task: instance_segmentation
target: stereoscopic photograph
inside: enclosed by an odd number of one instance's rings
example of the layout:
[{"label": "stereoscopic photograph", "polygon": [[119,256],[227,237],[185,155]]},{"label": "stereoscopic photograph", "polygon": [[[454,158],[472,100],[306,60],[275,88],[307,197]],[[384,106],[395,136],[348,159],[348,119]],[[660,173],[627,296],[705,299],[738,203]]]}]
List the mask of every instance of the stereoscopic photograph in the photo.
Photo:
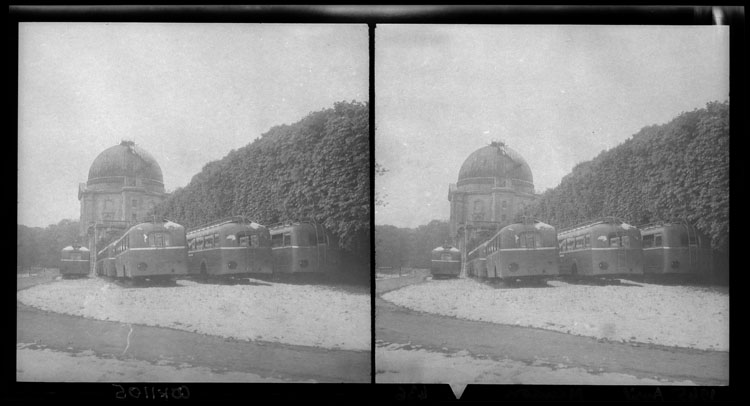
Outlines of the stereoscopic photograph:
[{"label": "stereoscopic photograph", "polygon": [[[16,381],[23,382],[221,382],[371,383],[370,235],[371,231],[368,27],[360,24],[89,23],[23,22],[18,25],[18,209]],[[136,387],[139,397],[158,397],[153,387]]]},{"label": "stereoscopic photograph", "polygon": [[448,383],[460,388],[468,384],[523,385],[729,385],[729,31],[728,26],[478,25],[379,25],[376,32],[375,234],[376,294],[375,383]]},{"label": "stereoscopic photograph", "polygon": [[[231,395],[336,400],[570,400],[573,388],[633,400],[638,390],[696,388],[692,395],[711,398],[730,389],[730,136],[745,98],[737,92],[736,48],[745,24],[741,8],[640,8],[444,6],[300,6],[59,8],[10,6],[17,33],[17,181],[16,398],[77,398],[82,390],[93,398],[222,401]],[[722,21],[725,10],[735,23]]]}]

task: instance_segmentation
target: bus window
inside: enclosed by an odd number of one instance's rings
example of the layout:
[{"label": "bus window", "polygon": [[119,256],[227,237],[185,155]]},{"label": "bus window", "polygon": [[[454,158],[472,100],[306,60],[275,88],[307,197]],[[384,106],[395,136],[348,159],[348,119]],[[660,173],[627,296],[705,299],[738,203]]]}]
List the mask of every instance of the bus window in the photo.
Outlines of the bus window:
[{"label": "bus window", "polygon": [[288,233],[283,233],[283,246],[291,246],[291,234],[287,232]]},{"label": "bus window", "polygon": [[213,235],[209,235],[204,238],[204,248],[209,249],[214,247],[214,237]]},{"label": "bus window", "polygon": [[621,243],[622,247],[626,248],[630,248],[630,245],[629,236],[622,236],[621,239]]},{"label": "bus window", "polygon": [[534,244],[534,238],[533,234],[529,233],[520,233],[519,236],[519,248],[533,248]]},{"label": "bus window", "polygon": [[197,238],[196,239],[196,250],[200,250],[204,248],[204,239],[203,237],[199,237]]},{"label": "bus window", "polygon": [[222,245],[220,238],[219,233],[214,233],[213,238],[214,236],[214,246],[217,247],[221,247]]},{"label": "bus window", "polygon": [[250,236],[250,246],[252,247],[256,247],[256,248],[260,246],[259,240],[259,236],[256,234],[254,234]]},{"label": "bus window", "polygon": [[70,255],[70,259],[73,260],[81,260],[81,253],[71,253]]},{"label": "bus window", "polygon": [[575,239],[571,237],[572,238],[567,238],[567,250],[571,250],[575,249]]},{"label": "bus window", "polygon": [[238,245],[244,247],[249,247],[250,245],[250,236],[246,235],[238,235],[237,237]]},{"label": "bus window", "polygon": [[575,245],[577,249],[584,248],[584,236],[578,236],[580,237],[576,237],[575,244]]},{"label": "bus window", "polygon": [[565,241],[564,239],[558,241],[559,246],[559,250],[561,251],[565,251],[566,246]]},{"label": "bus window", "polygon": [[272,247],[282,247],[283,245],[283,234],[276,234],[271,236]]},{"label": "bus window", "polygon": [[194,251],[195,249],[195,240],[193,239],[189,239],[188,242],[188,250],[190,251]]},{"label": "bus window", "polygon": [[654,235],[644,235],[642,241],[642,247],[644,248],[648,248],[653,247],[654,243]]},{"label": "bus window", "polygon": [[586,248],[590,248],[591,246],[591,241],[590,234],[586,233],[584,237],[584,247]]},{"label": "bus window", "polygon": [[662,235],[661,233],[658,233],[654,234],[654,246],[657,247],[661,247],[662,245]]},{"label": "bus window", "polygon": [[170,245],[170,235],[166,233],[160,232],[156,232],[148,234],[148,245],[152,247],[164,247]]}]

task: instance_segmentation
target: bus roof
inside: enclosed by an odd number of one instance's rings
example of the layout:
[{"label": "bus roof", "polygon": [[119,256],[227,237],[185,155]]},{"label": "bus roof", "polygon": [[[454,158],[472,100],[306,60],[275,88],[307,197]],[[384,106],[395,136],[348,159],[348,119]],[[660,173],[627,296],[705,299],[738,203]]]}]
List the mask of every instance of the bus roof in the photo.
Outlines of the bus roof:
[{"label": "bus roof", "polygon": [[219,219],[213,221],[196,227],[191,228],[186,231],[189,233],[194,233],[205,230],[219,227],[226,224],[248,224],[251,228],[256,229],[264,227],[264,226],[260,224],[250,220],[243,216],[237,216],[232,216]]},{"label": "bus roof", "polygon": [[439,246],[432,250],[434,252],[446,251],[455,252],[460,252],[457,248],[447,245],[449,246]]},{"label": "bus roof", "polygon": [[66,252],[70,251],[74,251],[78,250],[83,252],[87,252],[90,250],[83,246],[77,246],[77,248],[76,248],[72,246],[67,246],[63,248],[62,251]]},{"label": "bus roof", "polygon": [[635,226],[626,223],[622,220],[616,217],[612,216],[606,216],[578,224],[574,226],[563,229],[558,233],[565,234],[584,229],[600,224],[615,224],[622,227],[627,230]]}]

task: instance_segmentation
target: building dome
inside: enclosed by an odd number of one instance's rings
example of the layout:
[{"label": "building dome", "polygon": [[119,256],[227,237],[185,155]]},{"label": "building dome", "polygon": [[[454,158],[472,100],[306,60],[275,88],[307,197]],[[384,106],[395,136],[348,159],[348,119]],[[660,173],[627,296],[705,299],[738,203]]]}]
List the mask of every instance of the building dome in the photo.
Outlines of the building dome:
[{"label": "building dome", "polygon": [[479,181],[481,183],[482,178],[508,179],[518,181],[527,184],[533,184],[533,179],[531,169],[522,156],[501,142],[494,142],[489,145],[479,149],[474,152],[465,160],[460,169],[458,180],[458,185]]},{"label": "building dome", "polygon": [[103,184],[115,186],[135,186],[164,191],[162,171],[155,159],[147,152],[130,141],[123,141],[118,145],[108,148],[99,154],[92,164],[89,171],[87,186],[101,185]]}]

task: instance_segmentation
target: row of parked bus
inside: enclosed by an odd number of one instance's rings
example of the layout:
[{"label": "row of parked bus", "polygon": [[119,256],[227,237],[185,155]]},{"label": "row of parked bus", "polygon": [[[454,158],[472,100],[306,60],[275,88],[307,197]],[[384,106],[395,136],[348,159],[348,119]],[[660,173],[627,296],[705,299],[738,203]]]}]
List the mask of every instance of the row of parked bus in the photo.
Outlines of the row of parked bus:
[{"label": "row of parked bus", "polygon": [[[167,220],[146,222],[135,225],[96,254],[96,274],[113,278],[140,279],[170,279],[187,275],[210,276],[264,274],[323,273],[337,266],[339,257],[336,243],[331,235],[320,225],[313,222],[294,222],[267,227],[238,216],[234,216],[187,230],[183,226]],[[86,248],[77,245],[63,248],[61,259],[61,273],[63,277],[89,274],[90,255]]]},{"label": "row of parked bus", "polygon": [[[599,219],[562,230],[558,233],[554,227],[536,220],[513,224],[503,228],[492,237],[469,252],[466,259],[466,275],[472,277],[506,280],[543,279],[560,275],[578,277],[634,277],[671,274],[704,277],[710,275],[712,267],[712,253],[708,239],[687,223],[660,223],[635,227],[613,217]],[[442,246],[432,250],[432,273],[434,278],[460,275],[462,261],[458,250],[450,246]]]}]

